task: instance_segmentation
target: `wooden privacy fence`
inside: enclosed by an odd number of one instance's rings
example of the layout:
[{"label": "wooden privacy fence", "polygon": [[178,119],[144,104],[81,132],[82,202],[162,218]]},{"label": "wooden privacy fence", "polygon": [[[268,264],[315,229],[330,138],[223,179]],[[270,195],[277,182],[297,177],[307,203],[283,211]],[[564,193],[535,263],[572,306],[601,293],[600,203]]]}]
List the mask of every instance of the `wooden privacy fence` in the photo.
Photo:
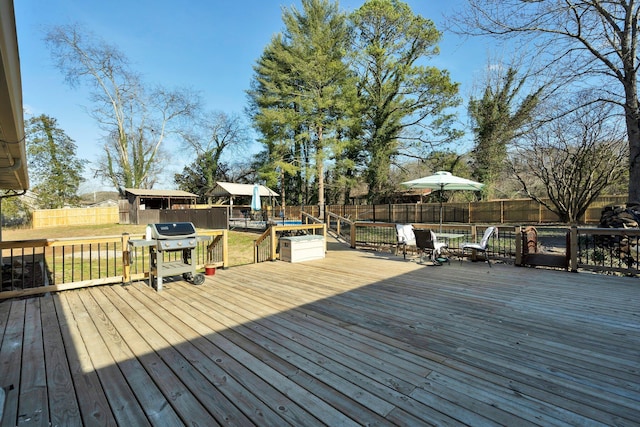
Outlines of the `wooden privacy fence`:
[{"label": "wooden privacy fence", "polygon": [[51,227],[55,227],[73,225],[117,224],[119,220],[118,206],[111,207],[79,208],[49,209],[45,210],[34,210],[32,217],[32,226],[34,229]]},{"label": "wooden privacy fence", "polygon": [[[559,222],[558,216],[539,203],[530,199],[512,199],[483,202],[463,203],[443,203],[443,223],[516,224],[533,224],[555,223]],[[405,223],[438,223],[440,219],[440,203],[415,203],[413,204],[351,205],[326,205],[326,211],[353,221],[363,221]],[[601,196],[590,206],[580,223],[589,224],[598,224],[603,207],[613,205],[620,205],[626,203],[626,196]],[[318,217],[319,213],[319,206],[304,206],[303,211]],[[291,207],[291,212],[286,210],[287,218],[299,218],[299,207]]]},{"label": "wooden privacy fence", "polygon": [[[517,199],[467,203],[443,203],[443,223],[490,223],[495,224],[516,223],[558,223],[560,218],[537,202],[529,199]],[[436,203],[415,203],[411,204],[346,205],[326,205],[326,211],[354,221],[394,222],[411,223],[435,223],[440,221],[440,205]],[[50,210],[37,210],[33,212],[33,228],[40,228],[71,225],[115,224],[119,222],[118,206],[114,207],[54,209]],[[606,206],[624,204],[627,196],[600,196],[587,211],[581,222],[585,224],[595,224],[599,222],[602,209]],[[215,215],[202,210],[208,207],[200,204],[193,209],[182,209],[178,214],[184,216],[190,212],[198,218],[222,214],[225,218],[215,219],[215,228],[222,227],[221,221],[226,221],[247,207],[234,207],[234,213],[228,214],[224,207],[211,207],[217,211]],[[321,211],[317,205],[275,207],[271,212],[273,216],[279,217],[282,212],[287,219],[301,219],[303,211],[317,217]],[[163,210],[149,210],[147,214],[152,215],[144,224],[151,222],[163,222]],[[182,219],[196,223],[195,219],[186,216]]]}]

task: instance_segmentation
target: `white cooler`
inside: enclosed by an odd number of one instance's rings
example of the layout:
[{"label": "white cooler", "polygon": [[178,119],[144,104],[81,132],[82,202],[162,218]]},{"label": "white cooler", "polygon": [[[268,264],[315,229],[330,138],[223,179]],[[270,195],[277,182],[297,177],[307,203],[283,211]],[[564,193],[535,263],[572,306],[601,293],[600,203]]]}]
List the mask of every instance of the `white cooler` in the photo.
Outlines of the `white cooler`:
[{"label": "white cooler", "polygon": [[323,236],[319,235],[306,235],[304,236],[300,236],[284,237],[280,238],[280,260],[288,262],[300,262],[325,258],[325,240]]}]

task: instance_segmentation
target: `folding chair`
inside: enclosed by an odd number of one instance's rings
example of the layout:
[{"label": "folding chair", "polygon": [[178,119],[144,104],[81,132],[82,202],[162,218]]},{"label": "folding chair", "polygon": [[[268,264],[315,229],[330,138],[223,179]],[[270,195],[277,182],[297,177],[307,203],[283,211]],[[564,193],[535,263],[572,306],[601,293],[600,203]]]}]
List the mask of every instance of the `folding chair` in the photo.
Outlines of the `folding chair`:
[{"label": "folding chair", "polygon": [[415,246],[416,243],[413,226],[410,224],[396,224],[396,230],[398,246],[399,247],[401,246],[403,250],[403,258],[406,259],[406,246]]},{"label": "folding chair", "polygon": [[488,245],[489,239],[493,234],[498,232],[497,227],[491,226],[486,229],[480,242],[481,243],[463,243],[460,247],[463,256],[466,249],[474,250],[483,253],[488,264],[491,268],[490,260],[486,252],[487,252]]}]

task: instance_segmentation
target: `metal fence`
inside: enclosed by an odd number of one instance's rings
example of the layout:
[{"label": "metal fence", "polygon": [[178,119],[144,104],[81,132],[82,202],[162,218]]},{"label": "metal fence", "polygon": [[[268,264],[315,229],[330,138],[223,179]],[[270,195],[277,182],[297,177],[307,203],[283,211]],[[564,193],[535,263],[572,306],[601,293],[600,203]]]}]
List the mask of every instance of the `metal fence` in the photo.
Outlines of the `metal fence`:
[{"label": "metal fence", "polygon": [[640,269],[640,230],[633,229],[574,228],[572,232],[572,245],[575,252],[575,261],[578,268],[600,272],[617,273],[628,275],[640,275]]},{"label": "metal fence", "polygon": [[[504,225],[490,238],[486,253],[488,257],[519,265],[569,269],[573,271],[583,270],[594,271],[609,274],[621,274],[631,276],[640,276],[640,229],[611,229],[583,227],[539,227],[533,242],[534,248],[530,248],[529,231],[532,227],[512,226]],[[365,248],[398,252],[399,246],[396,228],[397,223],[364,221],[354,221],[331,212],[327,217],[327,226],[329,231],[350,243],[352,248]],[[465,242],[477,242],[484,231],[485,225],[447,224],[441,226],[436,223],[412,223],[413,227],[419,229],[427,228],[457,237],[446,241],[450,253],[456,256],[462,256],[461,246]],[[556,242],[559,247],[553,248],[564,252],[545,253],[532,255],[529,251],[533,250],[537,251],[543,239]],[[538,235],[543,237],[538,241]]]}]

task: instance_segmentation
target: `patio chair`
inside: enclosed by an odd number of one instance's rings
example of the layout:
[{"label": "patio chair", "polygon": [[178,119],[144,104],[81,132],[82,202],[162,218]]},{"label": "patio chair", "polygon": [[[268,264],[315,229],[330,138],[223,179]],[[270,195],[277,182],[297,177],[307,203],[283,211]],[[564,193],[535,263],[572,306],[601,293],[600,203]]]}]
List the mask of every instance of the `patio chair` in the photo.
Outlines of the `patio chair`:
[{"label": "patio chair", "polygon": [[[434,265],[442,265],[443,260],[442,255],[442,250],[449,247],[445,242],[438,242],[435,234],[432,230],[426,229],[416,229],[414,232],[417,246],[421,262],[423,254],[429,254]],[[448,262],[448,258],[444,258]]]},{"label": "patio chair", "polygon": [[490,238],[493,234],[498,232],[497,227],[491,226],[486,229],[480,242],[478,243],[470,243],[468,242],[464,243],[459,247],[462,252],[462,256],[459,261],[461,261],[464,254],[467,249],[474,250],[478,252],[482,252],[484,255],[486,260],[491,268],[490,258],[486,252],[488,247],[488,243]]},{"label": "patio chair", "polygon": [[[416,243],[413,226],[410,224],[396,224],[396,228],[397,240],[398,244],[397,248],[402,247],[403,253],[403,258],[406,259],[406,250],[407,246],[416,246]],[[397,255],[397,249],[396,252]]]}]

